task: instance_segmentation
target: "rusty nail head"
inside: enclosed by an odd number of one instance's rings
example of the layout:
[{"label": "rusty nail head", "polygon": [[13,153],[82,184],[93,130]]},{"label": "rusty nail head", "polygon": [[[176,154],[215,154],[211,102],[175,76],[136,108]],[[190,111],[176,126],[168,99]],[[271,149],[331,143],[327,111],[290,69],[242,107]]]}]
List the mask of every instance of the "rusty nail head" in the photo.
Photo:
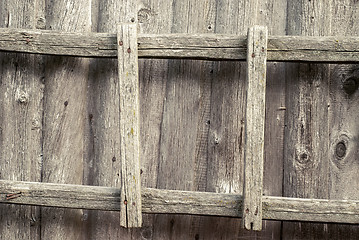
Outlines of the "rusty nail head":
[{"label": "rusty nail head", "polygon": [[123,46],[123,41],[119,41],[119,45],[122,46]]},{"label": "rusty nail head", "polygon": [[134,207],[136,205],[134,201],[132,204]]},{"label": "rusty nail head", "polygon": [[131,49],[129,47],[127,50],[128,53],[131,53]]},{"label": "rusty nail head", "polygon": [[252,56],[253,59],[255,57],[255,53],[252,53],[251,57]]},{"label": "rusty nail head", "polygon": [[124,200],[124,204],[127,205],[127,200]]}]

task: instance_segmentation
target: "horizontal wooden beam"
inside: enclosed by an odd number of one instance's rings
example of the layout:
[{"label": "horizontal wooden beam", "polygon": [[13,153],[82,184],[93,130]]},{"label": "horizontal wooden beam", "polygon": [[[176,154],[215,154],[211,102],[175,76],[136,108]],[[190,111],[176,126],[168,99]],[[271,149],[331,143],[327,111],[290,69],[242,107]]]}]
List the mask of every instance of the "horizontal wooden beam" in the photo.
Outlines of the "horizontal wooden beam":
[{"label": "horizontal wooden beam", "polygon": [[[111,211],[120,211],[121,193],[121,189],[106,187],[60,184],[27,182],[0,180],[0,203],[32,205],[41,206],[85,209],[89,209]],[[142,188],[142,213],[179,214],[237,217],[242,217],[242,196],[237,194],[231,194],[169,190]],[[304,199],[263,196],[262,201],[263,219],[272,220],[287,220],[344,223],[359,223],[359,201],[347,200]]]},{"label": "horizontal wooden beam", "polygon": [[[31,30],[0,28],[0,51],[5,51],[42,54],[88,57],[117,57],[117,45],[116,34],[104,33],[73,33],[39,30]],[[197,59],[220,60],[246,60],[247,42],[247,36],[212,34],[166,34],[156,35],[142,34],[138,36],[138,51],[139,57],[146,58],[182,58]],[[268,53],[267,60],[272,61],[302,61],[325,62],[359,62],[359,37],[333,37],[289,36],[268,36]]]}]

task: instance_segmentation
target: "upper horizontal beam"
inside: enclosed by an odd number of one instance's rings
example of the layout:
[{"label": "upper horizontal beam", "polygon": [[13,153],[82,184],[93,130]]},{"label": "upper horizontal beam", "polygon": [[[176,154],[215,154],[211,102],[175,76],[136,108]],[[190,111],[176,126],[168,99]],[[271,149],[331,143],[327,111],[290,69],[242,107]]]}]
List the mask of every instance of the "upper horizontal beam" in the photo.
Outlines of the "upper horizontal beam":
[{"label": "upper horizontal beam", "polygon": [[[33,205],[40,206],[72,208],[89,209],[113,211],[120,211],[121,193],[121,189],[106,187],[63,184],[42,183],[0,180],[0,203]],[[169,190],[165,190],[146,188],[142,188],[142,213],[158,213],[181,214],[236,217],[242,217],[242,196],[237,194],[231,194]],[[286,220],[349,223],[359,224],[359,201],[351,200],[340,200],[306,199],[263,196],[262,201],[263,219],[274,220]]]},{"label": "upper horizontal beam", "polygon": [[[31,30],[0,28],[0,51],[4,51],[56,55],[61,55],[85,57],[117,57],[117,53],[116,34],[104,33],[73,33],[39,30]],[[139,57],[146,58],[182,58],[197,59],[220,60],[246,60],[247,42],[247,36],[211,34],[164,34],[158,35],[140,34],[138,38],[138,50]],[[325,62],[359,62],[359,37],[322,37],[300,36],[269,36],[268,41],[267,60],[276,61],[302,61]]]}]

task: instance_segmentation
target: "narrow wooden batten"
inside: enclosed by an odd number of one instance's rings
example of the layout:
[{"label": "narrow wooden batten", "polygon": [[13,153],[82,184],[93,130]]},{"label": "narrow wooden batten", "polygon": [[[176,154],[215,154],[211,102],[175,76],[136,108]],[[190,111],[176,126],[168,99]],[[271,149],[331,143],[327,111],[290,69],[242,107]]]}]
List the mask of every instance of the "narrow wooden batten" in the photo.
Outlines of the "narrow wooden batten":
[{"label": "narrow wooden batten", "polygon": [[139,146],[140,142],[139,107],[139,89],[138,66],[137,28],[137,23],[127,23],[118,25],[117,43],[118,45],[118,64],[120,107],[120,114],[121,158],[121,202],[120,225],[124,227],[142,227],[142,222],[141,184],[140,177],[140,155]]},{"label": "narrow wooden batten", "polygon": [[248,29],[247,58],[246,100],[245,135],[244,162],[244,179],[243,219],[243,224],[246,229],[251,230],[262,230],[262,196],[263,174],[264,142],[265,107],[266,76],[267,44],[268,32],[267,27],[259,26],[255,26]]}]

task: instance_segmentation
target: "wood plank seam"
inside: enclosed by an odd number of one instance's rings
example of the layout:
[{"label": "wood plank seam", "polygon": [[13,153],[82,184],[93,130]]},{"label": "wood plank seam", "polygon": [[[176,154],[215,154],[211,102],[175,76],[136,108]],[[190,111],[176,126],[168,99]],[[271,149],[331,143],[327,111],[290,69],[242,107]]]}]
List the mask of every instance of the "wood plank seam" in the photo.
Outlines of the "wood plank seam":
[{"label": "wood plank seam", "polygon": [[139,147],[140,143],[139,108],[139,89],[138,66],[137,30],[137,23],[125,23],[118,26],[118,67],[120,95],[120,115],[121,157],[121,202],[120,225],[124,227],[142,227],[141,181],[140,180],[140,152]]},{"label": "wood plank seam", "polygon": [[243,218],[243,224],[246,229],[258,231],[262,229],[262,199],[264,144],[265,105],[266,73],[267,40],[268,34],[267,27],[259,26],[255,26],[248,29],[247,65],[246,94],[246,99],[245,136],[244,161],[244,180]]}]

